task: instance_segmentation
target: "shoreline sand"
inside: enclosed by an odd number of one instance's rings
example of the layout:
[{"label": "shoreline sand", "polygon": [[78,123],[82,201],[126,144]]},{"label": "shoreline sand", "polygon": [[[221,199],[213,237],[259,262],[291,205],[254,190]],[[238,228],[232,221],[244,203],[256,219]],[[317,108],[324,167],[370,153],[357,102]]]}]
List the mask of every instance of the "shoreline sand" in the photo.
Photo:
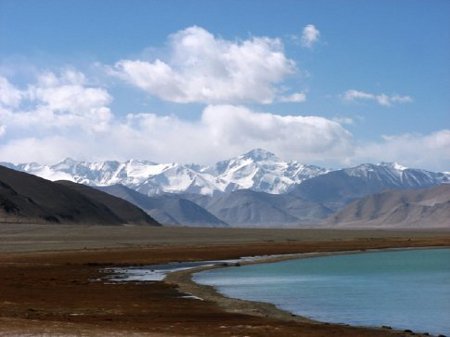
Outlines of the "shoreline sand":
[{"label": "shoreline sand", "polygon": [[[362,328],[316,322],[295,317],[266,306],[257,306],[255,316],[255,307],[241,303],[239,308],[225,309],[222,297],[219,302],[207,299],[202,301],[185,296],[196,292],[185,287],[186,283],[177,284],[173,278],[162,282],[118,284],[106,284],[102,282],[91,282],[105,276],[102,270],[111,266],[141,266],[151,264],[162,264],[174,261],[199,261],[233,259],[243,256],[288,254],[323,253],[376,249],[432,246],[441,247],[450,247],[450,231],[414,232],[341,231],[281,230],[266,231],[236,230],[161,230],[134,228],[70,228],[70,235],[60,228],[28,228],[20,235],[20,228],[0,229],[0,305],[0,336],[102,336],[106,333],[110,336],[149,336],[166,337],[183,336],[218,337],[245,336],[258,337],[278,335],[285,337],[307,336],[312,337],[344,336],[361,337],[402,336],[413,334],[385,329]],[[93,241],[93,234],[97,234],[98,241]],[[12,244],[18,242],[21,249]],[[1,246],[5,240],[9,245]],[[13,236],[7,236],[13,231]]]}]

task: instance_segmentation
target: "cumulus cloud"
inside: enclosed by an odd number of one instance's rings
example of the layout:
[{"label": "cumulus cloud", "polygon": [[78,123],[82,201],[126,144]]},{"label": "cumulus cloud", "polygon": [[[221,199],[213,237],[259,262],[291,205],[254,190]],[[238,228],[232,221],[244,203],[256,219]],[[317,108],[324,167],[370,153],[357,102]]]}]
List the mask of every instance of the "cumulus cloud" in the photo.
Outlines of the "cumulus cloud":
[{"label": "cumulus cloud", "polygon": [[317,43],[320,37],[320,32],[314,25],[310,24],[306,25],[308,26],[305,26],[302,32],[301,39],[301,43],[303,47],[307,48],[311,48],[313,47],[315,43]]},{"label": "cumulus cloud", "polygon": [[286,159],[296,159],[303,162],[335,167],[353,165],[363,162],[397,161],[407,166],[449,171],[450,153],[450,130],[442,130],[429,134],[409,134],[385,136],[380,140],[362,144],[356,141],[344,125],[353,123],[349,118],[330,119],[316,116],[279,115],[268,112],[256,111],[240,105],[208,105],[202,111],[199,119],[187,120],[173,115],[165,116],[149,113],[132,113],[125,116],[114,115],[109,107],[112,99],[109,93],[103,88],[91,86],[81,72],[64,71],[59,73],[44,73],[32,84],[22,89],[14,88],[19,92],[20,102],[6,105],[0,105],[0,157],[2,161],[25,162],[54,162],[68,156],[78,159],[96,160],[137,158],[153,160],[159,162],[187,162],[210,163],[240,154],[254,148],[265,148]]},{"label": "cumulus cloud", "polygon": [[244,107],[226,106],[209,106],[203,111],[202,123],[219,149],[224,145],[234,153],[238,153],[245,149],[260,147],[266,148],[289,158],[301,158],[311,161],[320,161],[325,151],[328,157],[335,159],[347,152],[351,146],[352,138],[350,133],[339,124],[326,118],[314,116],[282,116],[269,113],[255,112]]},{"label": "cumulus cloud", "polygon": [[68,134],[64,135],[53,135],[49,134],[45,136],[39,136],[37,131],[36,134],[18,138],[14,138],[0,144],[0,158],[4,161],[10,161],[18,163],[30,162],[49,163],[54,163],[69,156],[76,158],[83,158],[85,155],[84,151],[88,148],[87,143],[93,140],[90,135],[87,138],[83,133],[83,139],[77,139],[72,135]]},{"label": "cumulus cloud", "polygon": [[286,158],[295,158],[307,161],[320,161],[324,158],[338,158],[347,152],[351,146],[352,138],[351,134],[337,122],[322,117],[312,116],[283,116],[265,112],[258,112],[242,106],[230,105],[208,105],[197,120],[187,120],[174,116],[161,116],[149,113],[141,113],[129,114],[125,117],[115,116],[108,110],[111,99],[107,91],[101,88],[89,87],[81,73],[70,73],[64,72],[60,74],[50,73],[41,74],[36,82],[21,91],[30,109],[0,109],[2,141],[0,145],[0,159],[16,162],[43,161],[50,162],[69,156],[82,159],[118,159],[143,158],[158,161],[172,161],[209,163],[242,153],[252,148],[261,147],[271,150]]},{"label": "cumulus cloud", "polygon": [[343,101],[353,101],[362,100],[373,101],[383,106],[390,106],[396,103],[409,103],[413,101],[413,100],[410,96],[406,96],[394,95],[389,96],[385,94],[377,94],[369,93],[352,89],[347,91],[342,95]]},{"label": "cumulus cloud", "polygon": [[348,117],[344,117],[340,116],[341,117],[336,117],[332,119],[340,124],[345,125],[350,125],[354,124],[354,120],[352,118]]},{"label": "cumulus cloud", "polygon": [[381,141],[373,142],[361,145],[356,148],[353,163],[383,161],[391,162],[396,161],[410,167],[422,168],[422,167],[445,171],[450,171],[450,129],[444,129],[427,134],[406,134],[387,136],[383,136]]},{"label": "cumulus cloud", "polygon": [[187,122],[171,117],[158,117],[146,114],[133,117],[134,123],[140,126],[142,132],[148,132],[154,130],[161,134],[161,140],[153,146],[152,153],[159,152],[158,157],[176,156],[186,161],[191,161],[196,157],[201,161],[214,161],[245,152],[249,149],[259,147],[268,149],[288,158],[300,158],[311,161],[321,161],[325,152],[329,158],[336,159],[349,149],[352,139],[350,133],[337,123],[321,117],[311,116],[283,116],[260,112],[256,112],[242,106],[222,105],[218,105],[205,108],[199,121]]},{"label": "cumulus cloud", "polygon": [[0,77],[0,105],[2,105],[5,107],[17,107],[22,99],[22,94],[20,90],[18,89],[13,85],[5,78],[1,76]]},{"label": "cumulus cloud", "polygon": [[86,84],[84,75],[79,72],[68,70],[58,74],[47,72],[40,75],[35,83],[30,85],[23,89],[14,88],[24,107],[18,106],[18,102],[9,100],[9,105],[0,109],[0,115],[2,122],[8,126],[8,133],[17,133],[22,134],[25,130],[32,131],[50,132],[50,130],[63,128],[67,132],[70,127],[82,127],[90,131],[97,131],[105,128],[112,116],[111,112],[108,106],[113,99],[105,89],[96,87],[91,87]]},{"label": "cumulus cloud", "polygon": [[38,101],[53,111],[60,112],[67,112],[78,115],[85,114],[96,114],[98,110],[104,107],[110,103],[112,99],[106,90],[99,88],[87,87],[85,81],[85,75],[79,72],[67,71],[58,76],[51,72],[45,73],[40,76],[36,85],[31,86],[28,90],[28,96],[30,100]]},{"label": "cumulus cloud", "polygon": [[153,60],[138,60],[122,59],[109,69],[110,74],[120,78],[152,95],[164,100],[179,103],[201,102],[210,104],[247,102],[272,103],[278,94],[277,84],[281,82],[290,74],[294,73],[296,68],[295,62],[285,56],[281,40],[265,37],[254,37],[240,41],[232,41],[217,37],[201,27],[193,26],[170,35],[168,41],[168,54],[166,58]]},{"label": "cumulus cloud", "polygon": [[291,102],[296,103],[305,102],[306,100],[306,94],[303,92],[298,92],[290,95],[282,96],[280,96],[279,101],[284,102]]}]

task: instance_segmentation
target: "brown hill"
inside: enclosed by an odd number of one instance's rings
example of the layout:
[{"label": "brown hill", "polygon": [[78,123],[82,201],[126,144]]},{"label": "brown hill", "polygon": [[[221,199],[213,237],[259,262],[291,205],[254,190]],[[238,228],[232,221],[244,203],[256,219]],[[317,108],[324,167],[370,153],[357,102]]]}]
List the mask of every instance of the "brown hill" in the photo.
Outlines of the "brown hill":
[{"label": "brown hill", "polygon": [[148,225],[159,225],[157,222],[140,209],[123,200],[85,186],[78,186],[78,184],[56,183],[25,173],[17,171],[0,166],[0,222],[41,223],[77,223],[111,225],[133,224]]},{"label": "brown hill", "polygon": [[351,203],[339,212],[326,220],[325,225],[329,225],[343,227],[372,227],[395,228],[409,228],[413,227],[434,228],[450,228],[450,184],[443,184],[431,188],[416,190],[393,190],[375,194],[359,199]]}]

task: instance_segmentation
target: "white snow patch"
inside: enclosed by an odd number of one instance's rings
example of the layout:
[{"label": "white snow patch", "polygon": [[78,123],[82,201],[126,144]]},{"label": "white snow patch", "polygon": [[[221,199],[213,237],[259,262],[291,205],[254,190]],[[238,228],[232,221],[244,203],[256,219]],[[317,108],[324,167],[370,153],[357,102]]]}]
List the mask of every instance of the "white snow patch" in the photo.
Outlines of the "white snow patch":
[{"label": "white snow patch", "polygon": [[59,171],[55,171],[50,168],[46,166],[45,166],[40,169],[32,172],[33,174],[48,180],[54,181],[61,180],[66,180],[70,181],[75,182],[75,178],[71,175],[67,173]]}]

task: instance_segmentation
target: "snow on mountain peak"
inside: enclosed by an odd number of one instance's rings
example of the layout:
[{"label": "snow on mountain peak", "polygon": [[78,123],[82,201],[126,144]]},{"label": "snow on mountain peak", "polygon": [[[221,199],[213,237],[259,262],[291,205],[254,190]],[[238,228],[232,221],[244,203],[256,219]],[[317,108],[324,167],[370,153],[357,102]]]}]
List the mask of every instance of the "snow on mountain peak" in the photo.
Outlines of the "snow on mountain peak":
[{"label": "snow on mountain peak", "polygon": [[21,170],[52,180],[64,179],[95,186],[103,186],[121,184],[149,195],[164,193],[194,193],[211,195],[216,192],[233,191],[239,189],[249,189],[277,194],[286,192],[295,185],[306,179],[328,172],[327,170],[313,166],[305,165],[295,161],[285,162],[272,153],[263,149],[254,149],[242,155],[220,162],[211,167],[193,164],[186,165],[177,163],[155,163],[150,161],[131,159],[123,162],[115,161],[83,162],[68,158],[54,165],[23,164],[16,167]]},{"label": "snow on mountain peak", "polygon": [[79,163],[75,160],[69,157],[68,157],[63,160],[59,162],[54,165],[56,167],[64,168],[68,168],[73,166]]},{"label": "snow on mountain peak", "polygon": [[[296,161],[283,161],[271,152],[261,149],[255,149],[239,156],[219,162],[212,166],[205,166],[193,164],[167,163],[157,163],[145,160],[109,161],[87,162],[67,158],[53,165],[43,165],[36,163],[13,165],[17,169],[52,180],[58,180],[63,179],[95,186],[103,186],[121,184],[149,195],[164,193],[191,193],[207,195],[211,195],[217,192],[228,192],[240,189],[248,189],[275,194],[285,193],[305,180],[330,172],[326,169],[311,165],[307,165]],[[448,174],[431,172],[423,170],[409,169],[397,163],[384,163],[372,164],[368,163],[343,170],[346,174],[374,181],[384,181],[393,186],[402,185],[415,187],[429,184],[436,180],[449,181]]]},{"label": "snow on mountain peak", "polygon": [[273,153],[269,151],[259,148],[250,151],[238,157],[252,159],[255,161],[280,161],[280,159]]},{"label": "snow on mountain peak", "polygon": [[291,189],[294,185],[302,182],[304,180],[328,172],[327,170],[314,166],[305,165],[295,161],[286,162],[282,160],[273,153],[263,149],[255,149],[242,155],[223,161],[217,163],[214,168],[210,170],[213,175],[217,177],[218,181],[223,182],[222,187],[222,191],[227,191],[239,189],[248,189],[275,194],[285,193]]},{"label": "snow on mountain peak", "polygon": [[378,164],[363,164],[352,168],[348,168],[341,170],[351,176],[362,178],[373,183],[382,183],[390,188],[415,188],[428,187],[436,184],[445,183],[449,178],[443,173],[429,171],[421,169],[413,169],[405,167],[395,162],[383,162]]},{"label": "snow on mountain peak", "polygon": [[403,171],[409,168],[407,167],[406,167],[396,162],[381,162],[381,163],[377,165],[386,167],[391,168],[398,171]]},{"label": "snow on mountain peak", "polygon": [[343,169],[350,175],[355,176],[366,176],[369,174],[381,174],[384,172],[391,175],[393,174],[398,176],[402,175],[403,171],[407,170],[408,168],[401,165],[395,162],[380,162],[382,163],[375,164],[367,163],[361,164],[355,167]]}]

